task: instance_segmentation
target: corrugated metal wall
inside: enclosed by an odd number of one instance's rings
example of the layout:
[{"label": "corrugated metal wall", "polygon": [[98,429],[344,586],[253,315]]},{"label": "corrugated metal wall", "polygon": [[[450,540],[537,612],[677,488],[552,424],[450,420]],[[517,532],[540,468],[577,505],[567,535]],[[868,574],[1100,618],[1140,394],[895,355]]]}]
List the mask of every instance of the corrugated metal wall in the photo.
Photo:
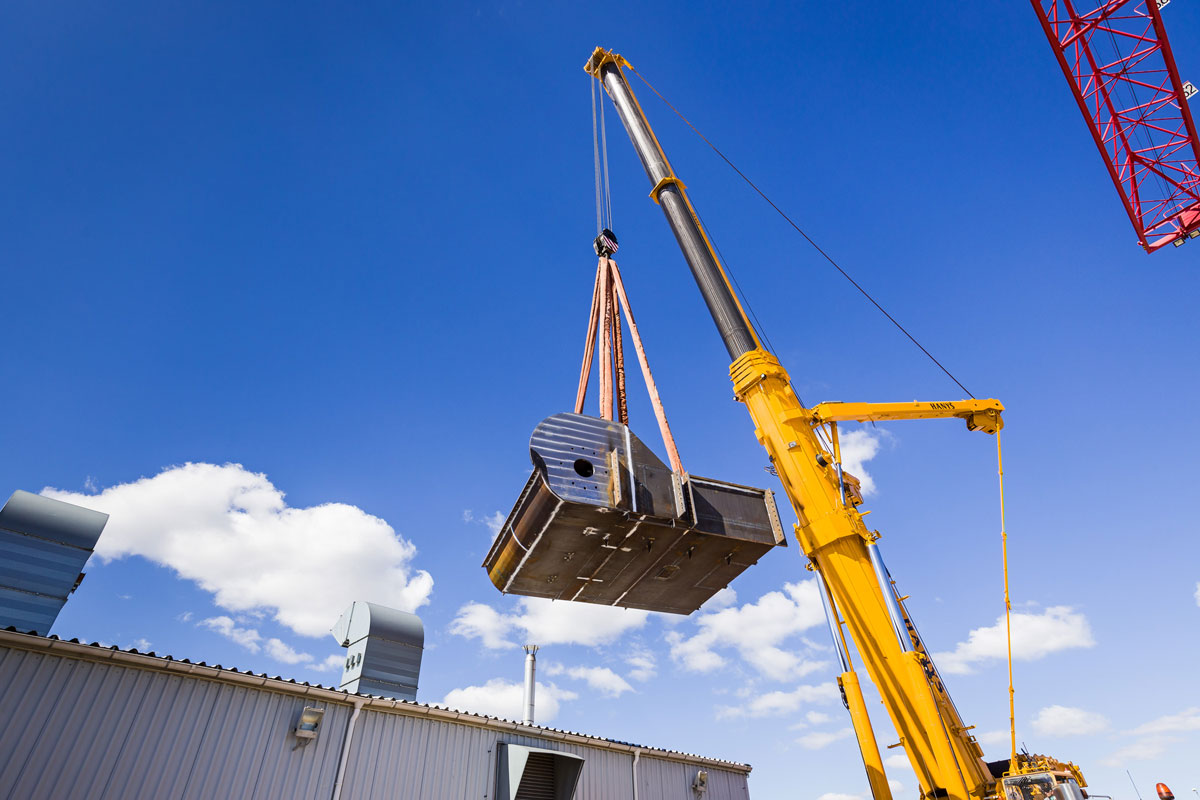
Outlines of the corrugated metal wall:
[{"label": "corrugated metal wall", "polygon": [[[0,797],[4,800],[60,800],[64,798],[311,798],[330,799],[353,706],[215,680],[0,646]],[[497,743],[506,742],[573,753],[586,759],[575,800],[627,800],[633,796],[633,754],[436,719],[364,708],[355,724],[342,793],[343,800],[457,800],[493,797]],[[643,755],[638,762],[639,800],[696,800],[690,788],[698,766]],[[704,800],[745,800],[748,796],[746,775],[707,766],[710,786]],[[306,704],[326,709],[319,737],[303,746],[289,733]]]}]

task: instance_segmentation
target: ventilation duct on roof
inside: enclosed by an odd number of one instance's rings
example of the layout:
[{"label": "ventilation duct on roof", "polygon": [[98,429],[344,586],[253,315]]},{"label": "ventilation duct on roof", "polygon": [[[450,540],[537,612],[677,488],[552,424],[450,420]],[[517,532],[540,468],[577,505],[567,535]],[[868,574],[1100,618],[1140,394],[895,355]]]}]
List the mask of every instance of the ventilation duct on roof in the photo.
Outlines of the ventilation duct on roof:
[{"label": "ventilation duct on roof", "polygon": [[355,601],[338,619],[331,631],[340,646],[348,648],[340,688],[351,693],[366,694],[415,701],[423,647],[423,625],[418,615],[363,601]]},{"label": "ventilation duct on roof", "polygon": [[0,628],[12,626],[19,631],[47,635],[68,598],[84,577],[82,570],[108,520],[108,515],[68,503],[17,490],[0,510]]}]

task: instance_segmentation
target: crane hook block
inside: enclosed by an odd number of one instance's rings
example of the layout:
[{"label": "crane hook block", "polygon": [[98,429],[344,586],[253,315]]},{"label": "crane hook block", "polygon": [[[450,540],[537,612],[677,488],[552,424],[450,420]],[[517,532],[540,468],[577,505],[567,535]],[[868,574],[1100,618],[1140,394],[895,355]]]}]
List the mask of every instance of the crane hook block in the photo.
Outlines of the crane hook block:
[{"label": "crane hook block", "polygon": [[578,414],[562,413],[543,420],[533,431],[529,447],[534,470],[482,563],[494,585],[502,592],[680,614],[692,613],[775,546],[787,546],[771,491],[673,472],[625,424]]},{"label": "crane hook block", "polygon": [[593,244],[596,254],[601,257],[608,257],[614,254],[618,249],[618,243],[615,235],[610,229],[606,228],[596,237]]}]

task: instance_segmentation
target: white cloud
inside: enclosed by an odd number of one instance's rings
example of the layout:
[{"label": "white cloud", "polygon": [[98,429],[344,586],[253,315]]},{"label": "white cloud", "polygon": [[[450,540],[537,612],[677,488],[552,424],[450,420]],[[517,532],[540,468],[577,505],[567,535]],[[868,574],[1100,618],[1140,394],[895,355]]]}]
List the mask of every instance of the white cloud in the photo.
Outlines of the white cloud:
[{"label": "white cloud", "polygon": [[735,604],[737,600],[737,594],[735,590],[730,587],[724,587],[718,591],[707,601],[701,606],[699,610],[707,612],[717,611],[731,606]]},{"label": "white cloud", "polygon": [[888,779],[888,785],[894,797],[895,796],[904,793],[905,787],[903,783],[893,779]]},{"label": "white cloud", "polygon": [[805,748],[814,750],[826,747],[834,742],[850,737],[853,733],[852,729],[848,727],[832,732],[813,732],[800,737],[796,740],[798,744]]},{"label": "white cloud", "polygon": [[831,792],[820,795],[816,800],[863,800],[862,795],[844,793]]},{"label": "white cloud", "polygon": [[866,471],[865,463],[876,456],[880,448],[880,435],[866,428],[862,428],[840,433],[839,441],[843,470],[860,479],[861,489],[864,496],[874,494],[877,488],[872,476]]},{"label": "white cloud", "polygon": [[1011,734],[1010,730],[994,730],[976,734],[976,739],[982,744],[992,746],[997,746],[1003,744],[1011,744]]},{"label": "white cloud", "polygon": [[805,704],[814,703],[821,704],[833,702],[841,696],[835,682],[816,685],[802,685],[791,691],[773,691],[760,695],[741,705],[718,707],[717,718],[773,716],[794,713]]},{"label": "white cloud", "polygon": [[297,650],[278,638],[264,638],[257,629],[239,626],[233,618],[224,615],[200,620],[197,625],[222,635],[253,653],[263,652],[273,660],[290,665],[301,665],[319,671],[331,671],[342,667],[345,656],[338,654],[329,655],[322,662],[316,662],[311,654]]},{"label": "white cloud", "polygon": [[565,668],[565,674],[572,678],[585,681],[589,687],[608,697],[617,697],[626,691],[633,691],[633,687],[623,678],[607,667],[587,667],[577,666]]},{"label": "white cloud", "polygon": [[[526,597],[519,599],[519,612],[504,614],[485,604],[469,603],[461,607],[450,627],[451,633],[469,638],[478,638],[486,648],[497,649],[513,647],[520,643],[531,643],[540,645],[573,644],[592,646],[610,643],[628,631],[643,627],[650,612],[638,610]],[[521,641],[513,641],[516,635]]]},{"label": "white cloud", "polygon": [[1155,759],[1162,755],[1169,745],[1178,741],[1177,737],[1159,736],[1152,736],[1132,742],[1099,761],[1103,765],[1113,767],[1121,767],[1130,761]]},{"label": "white cloud", "polygon": [[313,657],[309,654],[297,651],[280,640],[276,638],[269,638],[265,644],[265,651],[272,658],[278,661],[289,664],[309,663],[313,661]]},{"label": "white cloud", "polygon": [[482,521],[485,526],[489,529],[493,537],[498,534],[507,518],[506,515],[499,511],[495,511],[490,515],[486,516]]},{"label": "white cloud", "polygon": [[806,723],[817,725],[823,724],[828,722],[832,719],[829,715],[822,712],[814,711],[808,711],[805,716]]},{"label": "white cloud", "polygon": [[785,584],[784,591],[773,591],[761,596],[757,602],[701,614],[695,621],[699,632],[688,638],[673,630],[666,636],[673,660],[692,671],[705,672],[724,666],[727,662],[717,649],[733,649],[748,663],[765,676],[774,680],[786,680],[800,678],[822,668],[826,663],[807,660],[793,651],[783,649],[782,644],[790,637],[824,622],[824,614],[814,579],[801,582]]},{"label": "white cloud", "polygon": [[94,496],[48,488],[42,494],[111,514],[95,553],[104,561],[137,555],[169,567],[213,594],[216,605],[235,612],[267,609],[276,621],[302,635],[324,636],[340,611],[354,600],[365,599],[412,612],[427,602],[434,582],[429,573],[411,568],[417,549],[382,520],[348,504],[332,503],[305,508],[289,508],[282,493],[265,477],[236,464],[191,463],[165,469],[156,476],[111,487]]},{"label": "white cloud", "polygon": [[468,638],[478,638],[486,649],[496,649],[513,647],[517,644],[509,641],[505,638],[511,625],[508,619],[490,606],[473,602],[462,606],[449,628],[451,633]]},{"label": "white cloud", "polygon": [[1053,705],[1041,709],[1034,718],[1032,723],[1034,728],[1038,733],[1049,736],[1069,736],[1094,734],[1106,730],[1109,725],[1108,720],[1101,714],[1077,708]]},{"label": "white cloud", "polygon": [[133,641],[133,647],[143,652],[146,652],[152,649],[152,645],[150,641],[144,638],[139,638]]},{"label": "white cloud", "polygon": [[197,625],[211,630],[233,641],[253,653],[258,653],[261,648],[260,642],[262,638],[256,629],[238,627],[231,617],[224,615],[201,620]]},{"label": "white cloud", "polygon": [[[443,700],[443,704],[453,709],[519,721],[523,715],[524,689],[523,684],[496,678],[481,686],[470,686],[450,691]],[[538,683],[535,692],[535,722],[543,726],[557,716],[562,703],[579,697],[576,693],[561,689],[552,684],[546,685]]]},{"label": "white cloud", "polygon": [[1196,589],[1194,597],[1198,606],[1200,606],[1200,582],[1197,582]]},{"label": "white cloud", "polygon": [[343,654],[336,653],[328,655],[323,661],[310,665],[312,669],[322,672],[341,671],[343,670],[346,658]]},{"label": "white cloud", "polygon": [[626,662],[630,668],[627,672],[630,678],[642,682],[649,680],[656,675],[657,667],[657,662],[652,652],[648,650],[637,650],[627,658]]},{"label": "white cloud", "polygon": [[475,513],[472,509],[464,509],[462,512],[462,519],[464,523],[477,523],[487,528],[493,538],[498,534],[504,523],[507,518],[503,512],[497,510],[482,517],[477,517]]},{"label": "white cloud", "polygon": [[890,755],[883,759],[883,762],[886,767],[894,769],[911,769],[911,763],[906,754],[901,752]]},{"label": "white cloud", "polygon": [[[1067,606],[1053,606],[1040,613],[1012,612],[1012,644],[1014,660],[1036,660],[1055,652],[1073,648],[1089,648],[1095,644],[1088,621],[1084,615]],[[934,654],[933,658],[939,669],[946,673],[965,674],[972,672],[977,662],[1006,659],[1006,638],[1005,617],[999,616],[995,625],[971,630],[966,641],[959,643],[954,651]]]},{"label": "white cloud", "polygon": [[1175,714],[1163,716],[1134,728],[1130,733],[1138,736],[1171,733],[1187,732],[1200,730],[1200,707],[1191,707]]}]

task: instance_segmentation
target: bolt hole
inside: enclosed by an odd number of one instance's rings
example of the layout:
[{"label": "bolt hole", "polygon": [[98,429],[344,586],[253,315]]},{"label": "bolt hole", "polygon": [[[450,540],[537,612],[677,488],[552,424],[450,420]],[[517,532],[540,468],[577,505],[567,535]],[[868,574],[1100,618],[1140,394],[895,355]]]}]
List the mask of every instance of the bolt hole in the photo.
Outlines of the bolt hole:
[{"label": "bolt hole", "polygon": [[594,467],[592,463],[586,459],[581,458],[574,461],[574,471],[580,476],[585,478],[590,477],[594,474]]}]

